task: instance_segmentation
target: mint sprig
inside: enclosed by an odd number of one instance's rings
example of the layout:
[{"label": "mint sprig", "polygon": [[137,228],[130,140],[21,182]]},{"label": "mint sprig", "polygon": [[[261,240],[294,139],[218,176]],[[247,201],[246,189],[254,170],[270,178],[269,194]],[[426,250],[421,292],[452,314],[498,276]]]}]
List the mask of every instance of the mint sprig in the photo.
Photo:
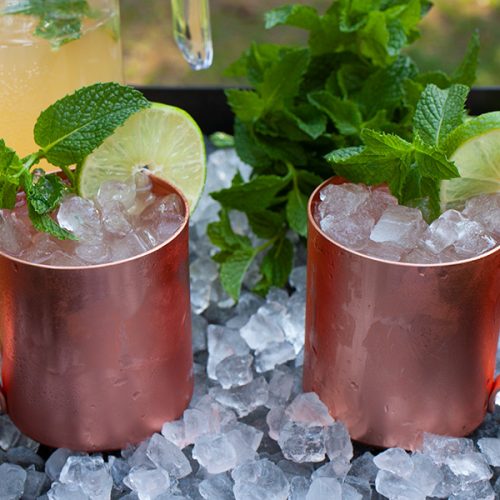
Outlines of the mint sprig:
[{"label": "mint sprig", "polygon": [[7,15],[22,14],[36,17],[40,20],[34,31],[34,35],[47,40],[51,43],[52,47],[56,49],[65,44],[80,38],[83,18],[94,16],[87,0],[24,0],[16,3],[17,4],[7,6],[0,14]]},{"label": "mint sprig", "polygon": [[[307,46],[298,47],[253,43],[228,70],[228,75],[245,78],[252,88],[226,90],[227,99],[235,115],[234,144],[239,157],[254,168],[248,184],[236,183],[230,188],[213,194],[225,210],[240,210],[247,215],[251,228],[263,241],[258,256],[263,279],[256,290],[264,294],[270,286],[282,286],[282,273],[267,271],[270,258],[285,271],[291,260],[287,252],[271,253],[275,243],[273,238],[290,230],[301,236],[306,234],[306,199],[319,183],[333,174],[330,162],[334,160],[336,173],[349,172],[350,178],[369,183],[387,182],[400,199],[406,203],[422,205],[430,219],[439,211],[439,181],[457,175],[456,169],[443,152],[443,141],[464,116],[463,105],[467,89],[475,79],[479,41],[477,33],[473,34],[463,61],[451,76],[439,71],[421,72],[413,60],[402,51],[419,36],[418,24],[432,3],[426,0],[386,0],[368,1],[335,0],[323,15],[311,6],[297,4],[280,7],[266,14],[266,28],[288,26],[305,30],[308,35]],[[226,290],[237,299],[243,277],[248,266],[242,265],[242,249],[212,238],[223,254],[218,259],[223,265],[234,257],[234,266],[224,268]],[[259,197],[244,190],[253,187],[259,187]],[[378,169],[368,168],[371,160],[378,162]],[[246,247],[245,254],[250,259],[250,249]],[[265,231],[266,223],[272,230]]]},{"label": "mint sprig", "polygon": [[[132,114],[151,105],[141,93],[132,88],[115,83],[98,83],[81,89],[58,101],[41,113],[34,128],[35,140],[40,149],[22,159],[0,139],[0,208],[12,209],[15,204],[17,192],[22,189],[25,193],[30,219],[37,230],[46,232],[60,239],[76,239],[72,234],[59,226],[51,215],[67,191],[76,189],[75,174],[69,167],[73,165],[78,165]],[[31,170],[42,158],[63,170],[69,183],[65,183],[55,174],[46,175],[42,169]]]}]

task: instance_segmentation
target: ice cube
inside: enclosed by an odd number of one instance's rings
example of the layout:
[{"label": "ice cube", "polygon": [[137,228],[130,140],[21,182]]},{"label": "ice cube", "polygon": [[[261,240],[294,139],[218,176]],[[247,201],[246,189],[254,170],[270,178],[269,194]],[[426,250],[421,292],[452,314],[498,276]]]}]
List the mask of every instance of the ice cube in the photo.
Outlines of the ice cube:
[{"label": "ice cube", "polygon": [[269,398],[265,405],[269,408],[286,405],[292,393],[292,389],[294,385],[294,377],[292,371],[286,367],[279,367],[275,369],[269,383]]},{"label": "ice cube", "polygon": [[152,500],[157,499],[160,495],[168,492],[171,483],[167,472],[162,469],[152,469],[141,466],[131,468],[128,476],[124,479],[124,483],[137,494],[140,500]]},{"label": "ice cube", "polygon": [[348,462],[353,458],[353,448],[349,433],[345,425],[341,422],[335,422],[325,429],[325,442],[326,452],[330,460],[343,459]]},{"label": "ice cube", "polygon": [[209,325],[207,331],[207,342],[209,355],[207,365],[207,374],[212,380],[217,380],[216,369],[217,365],[224,359],[232,355],[245,356],[250,352],[248,346],[241,337],[238,331],[221,326],[215,325]]},{"label": "ice cube", "polygon": [[425,232],[423,241],[426,248],[435,254],[438,254],[455,243],[459,235],[459,226],[468,220],[459,212],[455,210],[447,210],[439,216],[440,217],[432,222]]},{"label": "ice cube", "polygon": [[449,456],[474,452],[475,448],[473,441],[467,438],[456,438],[432,434],[430,433],[424,433],[422,447],[422,452],[430,457],[438,464],[444,463]]},{"label": "ice cube", "polygon": [[441,261],[439,256],[428,250],[425,248],[418,247],[403,255],[401,259],[402,262],[421,264],[433,264],[438,263]]},{"label": "ice cube", "polygon": [[500,238],[500,194],[495,193],[493,194],[484,194],[467,200],[463,214],[470,219],[478,222],[485,227],[487,231],[499,238]]},{"label": "ice cube", "polygon": [[377,475],[375,483],[376,491],[384,496],[394,500],[425,500],[426,496],[419,488],[403,478],[386,470],[380,470]]},{"label": "ice cube", "polygon": [[211,474],[218,474],[232,469],[238,464],[238,454],[227,435],[223,434],[201,435],[195,442],[193,450],[193,457]]},{"label": "ice cube", "polygon": [[368,200],[369,196],[369,191],[367,187],[363,185],[345,183],[347,184],[337,185],[330,184],[326,186],[321,190],[320,195],[321,202],[318,206],[318,211],[321,218],[329,215],[340,218],[344,218],[352,214]]},{"label": "ice cube", "polygon": [[233,489],[235,500],[253,500],[257,499],[276,500],[287,500],[289,491],[289,484],[284,474],[279,467],[267,459],[262,459],[254,462],[248,462],[235,468],[232,472],[232,477],[235,483]]},{"label": "ice cube", "polygon": [[489,466],[485,456],[476,452],[450,456],[446,459],[446,463],[453,473],[461,478],[466,483],[488,480],[492,477],[493,473]]},{"label": "ice cube", "polygon": [[178,479],[189,475],[192,471],[189,461],[179,448],[159,434],[155,433],[149,441],[146,453],[147,457],[159,468],[161,468],[168,472],[170,478]]},{"label": "ice cube", "polygon": [[120,236],[124,236],[132,231],[132,226],[127,215],[124,211],[122,205],[118,202],[113,202],[103,207],[101,214],[102,216],[102,222],[105,230],[112,235]]},{"label": "ice cube", "polygon": [[273,369],[278,365],[285,363],[290,360],[294,359],[296,354],[292,344],[286,341],[282,342],[271,342],[261,351],[257,354],[255,362],[257,372],[261,373],[269,371]]},{"label": "ice cube", "polygon": [[45,472],[52,481],[58,480],[61,472],[67,460],[71,456],[82,456],[82,453],[72,451],[68,449],[63,448],[59,448],[54,451],[47,460],[45,464]]},{"label": "ice cube", "polygon": [[279,434],[278,443],[282,451],[284,456],[288,459],[298,463],[309,462],[322,462],[325,458],[324,427],[308,425],[288,421],[284,423]]},{"label": "ice cube", "polygon": [[361,250],[368,244],[371,233],[376,220],[363,213],[356,213],[342,219],[332,215],[327,215],[321,219],[320,224],[322,231],[336,242],[349,248],[355,250]]},{"label": "ice cube", "polygon": [[290,487],[289,500],[304,500],[310,487],[311,480],[303,476],[294,476],[290,481]]},{"label": "ice cube", "polygon": [[408,477],[405,473],[404,477],[407,477],[410,482],[421,490],[426,496],[432,496],[435,489],[438,484],[443,481],[443,474],[438,465],[429,457],[418,452],[411,455],[412,467],[411,473]]},{"label": "ice cube", "polygon": [[136,194],[136,183],[135,179],[129,179],[125,182],[114,180],[104,181],[100,186],[97,195],[96,200],[99,206],[103,208],[118,203],[124,208],[127,209],[134,205]]},{"label": "ice cube", "polygon": [[258,310],[241,329],[241,335],[251,349],[262,351],[272,342],[279,342],[285,340],[285,334],[279,322],[279,317],[286,314],[286,307],[276,302],[268,302],[261,306]]},{"label": "ice cube", "polygon": [[77,196],[69,196],[64,199],[60,205],[57,215],[57,220],[60,226],[74,234],[78,239],[87,244],[99,244],[103,237],[103,230],[99,213],[91,200],[81,198]]},{"label": "ice cube", "polygon": [[404,450],[400,448],[391,448],[381,453],[374,457],[374,462],[379,469],[391,472],[397,476],[403,478],[407,478],[413,473],[413,463],[409,454]]},{"label": "ice cube", "polygon": [[306,500],[324,500],[328,498],[335,499],[343,499],[341,483],[337,479],[329,477],[319,477],[314,479],[311,484],[306,496]]},{"label": "ice cube", "polygon": [[31,231],[28,225],[22,220],[12,211],[0,209],[0,250],[8,254],[15,256],[19,256],[31,246]]},{"label": "ice cube", "polygon": [[41,472],[38,472],[32,465],[26,469],[27,477],[24,486],[23,500],[32,500],[36,499],[41,496],[44,492],[48,490],[50,486],[50,481],[47,475]]},{"label": "ice cube", "polygon": [[377,243],[370,240],[367,245],[363,248],[362,253],[369,256],[389,261],[395,262],[399,262],[404,254],[408,251],[396,244],[388,242]]},{"label": "ice cube", "polygon": [[343,485],[342,483],[342,500],[363,500],[364,495],[360,492],[354,487],[348,484],[344,483]]},{"label": "ice cube", "polygon": [[207,500],[234,500],[233,489],[233,481],[227,473],[222,473],[220,474],[214,475],[202,481],[199,485],[199,492],[202,497]]},{"label": "ice cube", "polygon": [[26,471],[21,467],[17,465],[6,463],[0,464],[0,498],[7,500],[15,500],[21,498],[23,493],[27,475]]},{"label": "ice cube", "polygon": [[101,500],[109,499],[111,492],[113,482],[103,458],[99,456],[70,456],[67,460],[62,470],[59,478],[60,482],[67,484],[74,484],[78,486],[92,499]]},{"label": "ice cube", "polygon": [[450,495],[449,500],[495,500],[498,498],[495,493],[489,481],[480,481],[467,484],[467,486],[461,491],[454,494]]},{"label": "ice cube", "polygon": [[422,217],[421,213],[418,209],[402,206],[396,206],[387,208],[373,229],[370,236],[371,240],[378,243],[387,242],[396,244],[408,250],[416,246],[419,241],[422,237],[427,226]]},{"label": "ice cube", "polygon": [[317,394],[313,392],[309,392],[298,395],[287,408],[285,412],[286,416],[292,421],[301,423],[307,426],[327,426],[332,425],[334,421],[330,414],[328,409],[324,403],[319,398]]},{"label": "ice cube", "polygon": [[65,484],[56,482],[52,485],[51,489],[47,492],[47,496],[49,500],[89,500],[88,495],[76,484]]},{"label": "ice cube", "polygon": [[6,461],[26,468],[32,465],[36,466],[39,470],[43,470],[45,462],[35,451],[29,448],[23,446],[19,446],[8,449],[6,453]]},{"label": "ice cube", "polygon": [[365,452],[360,456],[353,460],[351,467],[348,474],[348,477],[355,477],[359,479],[367,481],[373,484],[378,473],[378,469],[374,462],[374,456],[369,452]]},{"label": "ice cube", "polygon": [[487,457],[489,464],[495,467],[500,467],[500,438],[483,438],[478,440],[478,445],[483,454]]},{"label": "ice cube", "polygon": [[168,422],[163,424],[162,428],[161,433],[166,439],[176,445],[179,449],[183,449],[188,443],[185,436],[185,423],[181,420],[176,421]]},{"label": "ice cube", "polygon": [[215,372],[216,378],[224,389],[228,389],[232,387],[240,386],[248,384],[253,378],[252,366],[253,358],[250,354],[240,356],[232,355],[223,359],[222,361],[217,364]]},{"label": "ice cube", "polygon": [[19,254],[22,259],[30,262],[42,264],[46,263],[54,253],[58,251],[59,247],[55,241],[46,233],[36,233],[32,239],[32,244]]},{"label": "ice cube", "polygon": [[315,479],[319,477],[326,477],[338,479],[343,482],[351,466],[349,461],[344,457],[337,457],[332,461],[328,462],[324,465],[316,469],[312,475],[312,479]]},{"label": "ice cube", "polygon": [[118,458],[114,456],[110,456],[108,460],[108,467],[113,480],[114,486],[121,491],[126,488],[123,482],[125,478],[129,473],[131,468],[127,461],[121,458]]},{"label": "ice cube", "polygon": [[306,278],[307,266],[299,266],[292,269],[289,280],[291,286],[295,288],[297,292],[305,292],[306,288]]},{"label": "ice cube", "polygon": [[145,252],[152,248],[141,238],[137,234],[132,232],[121,238],[114,239],[111,244],[111,253],[113,261],[117,261],[127,259]]},{"label": "ice cube", "polygon": [[460,258],[468,258],[477,256],[495,247],[497,244],[496,240],[484,229],[482,225],[474,221],[467,221],[459,226],[459,234],[457,239],[454,243],[454,248]]},{"label": "ice cube", "polygon": [[268,386],[264,377],[258,377],[248,384],[238,387],[230,389],[214,388],[210,390],[210,394],[221,404],[227,407],[235,410],[240,417],[245,416],[266,403],[268,398]]},{"label": "ice cube", "polygon": [[0,415],[0,449],[7,450],[12,447],[16,446],[16,445],[21,437],[21,433],[13,423],[10,418],[6,415]]},{"label": "ice cube", "polygon": [[94,244],[88,244],[83,242],[77,245],[75,251],[78,258],[87,263],[92,264],[100,264],[111,261],[110,248],[106,245],[102,243]]},{"label": "ice cube", "polygon": [[177,194],[173,193],[162,197],[158,197],[150,206],[145,209],[141,215],[141,220],[143,221],[154,222],[167,219],[178,221],[180,216],[182,220],[184,216],[184,206],[180,197]]}]

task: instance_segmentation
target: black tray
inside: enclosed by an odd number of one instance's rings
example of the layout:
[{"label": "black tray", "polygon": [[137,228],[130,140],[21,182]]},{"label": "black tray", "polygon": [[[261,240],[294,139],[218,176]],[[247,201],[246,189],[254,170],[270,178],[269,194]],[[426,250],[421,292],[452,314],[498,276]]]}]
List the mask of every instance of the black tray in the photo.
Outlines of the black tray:
[{"label": "black tray", "polygon": [[[149,100],[169,104],[182,108],[192,115],[205,134],[210,134],[217,131],[232,133],[233,121],[232,112],[227,104],[223,87],[193,87],[189,88],[157,86],[137,86]],[[467,105],[471,113],[476,115],[491,111],[500,110],[500,87],[480,87],[473,88],[469,96]]]}]

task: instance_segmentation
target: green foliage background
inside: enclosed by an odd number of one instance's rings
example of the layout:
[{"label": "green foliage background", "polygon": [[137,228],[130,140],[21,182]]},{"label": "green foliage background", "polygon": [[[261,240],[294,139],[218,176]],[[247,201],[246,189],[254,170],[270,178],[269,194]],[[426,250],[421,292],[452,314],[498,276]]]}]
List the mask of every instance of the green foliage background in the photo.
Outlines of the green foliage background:
[{"label": "green foliage background", "polygon": [[[207,85],[230,84],[231,80],[222,76],[223,70],[245,50],[252,40],[259,42],[284,43],[302,42],[306,38],[297,30],[289,29],[263,30],[263,16],[265,11],[289,2],[282,0],[257,1],[249,0],[210,0],[215,54],[214,66],[209,70],[200,72],[191,71],[181,57],[172,39],[171,32],[170,2],[166,0],[121,0],[122,28],[126,80],[130,83],[142,84],[189,85]],[[477,27],[481,34],[481,51],[477,85],[500,85],[500,0],[435,0],[433,8],[421,25],[422,38],[411,47],[410,54],[422,70],[433,69],[452,70],[460,61],[472,30]],[[321,10],[331,4],[330,0],[301,1]]]}]

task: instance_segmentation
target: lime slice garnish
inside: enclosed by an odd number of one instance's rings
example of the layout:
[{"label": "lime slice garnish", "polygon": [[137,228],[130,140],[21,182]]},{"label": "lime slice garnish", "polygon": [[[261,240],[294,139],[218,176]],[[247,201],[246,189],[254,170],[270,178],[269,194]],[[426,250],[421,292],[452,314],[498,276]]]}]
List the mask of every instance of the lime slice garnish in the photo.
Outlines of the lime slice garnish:
[{"label": "lime slice garnish", "polygon": [[141,110],[134,114],[85,159],[79,169],[78,184],[79,193],[82,197],[91,198],[96,195],[100,185],[105,181],[114,180],[125,181],[145,167],[155,175],[175,186],[185,195],[192,211],[200,197],[205,183],[206,173],[206,160],[203,136],[197,124],[189,114],[178,108],[154,102],[152,107]]},{"label": "lime slice garnish", "polygon": [[452,207],[460,207],[469,198],[484,193],[493,193],[500,192],[500,112],[492,112],[471,119],[455,129],[446,142],[444,147],[449,157],[456,165],[461,177],[441,182],[441,206],[443,210]]}]

